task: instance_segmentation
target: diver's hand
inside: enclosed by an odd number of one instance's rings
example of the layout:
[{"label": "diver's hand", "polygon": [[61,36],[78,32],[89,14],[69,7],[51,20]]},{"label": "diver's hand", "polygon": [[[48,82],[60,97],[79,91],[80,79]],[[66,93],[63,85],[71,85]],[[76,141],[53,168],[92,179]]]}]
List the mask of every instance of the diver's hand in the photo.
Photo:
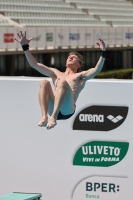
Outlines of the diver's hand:
[{"label": "diver's hand", "polygon": [[100,41],[96,42],[96,43],[102,51],[106,51],[105,45],[104,41],[100,38],[97,39]]},{"label": "diver's hand", "polygon": [[33,38],[27,39],[26,38],[26,30],[24,34],[23,34],[21,30],[19,35],[19,33],[17,33],[19,39],[14,38],[16,39],[15,40],[19,42],[22,46],[26,44],[29,44],[30,41],[34,39]]}]

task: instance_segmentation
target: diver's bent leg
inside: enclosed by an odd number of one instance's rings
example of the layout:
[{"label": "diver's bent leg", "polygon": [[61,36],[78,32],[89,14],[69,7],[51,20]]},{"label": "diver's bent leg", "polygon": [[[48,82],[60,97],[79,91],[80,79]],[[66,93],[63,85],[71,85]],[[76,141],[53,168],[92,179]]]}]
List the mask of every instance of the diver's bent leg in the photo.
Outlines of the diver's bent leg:
[{"label": "diver's bent leg", "polygon": [[54,105],[54,109],[49,121],[47,125],[47,129],[49,129],[55,126],[56,124],[57,117],[61,107],[66,97],[68,90],[70,90],[70,87],[67,82],[63,79],[58,79],[57,85],[55,93]]},{"label": "diver's bent leg", "polygon": [[50,84],[48,80],[42,80],[40,83],[40,88],[38,96],[41,109],[42,114],[42,118],[40,122],[39,121],[38,126],[41,126],[46,125],[46,124],[48,120],[47,111],[48,113],[48,108],[49,100],[50,98],[54,99],[54,95]]}]

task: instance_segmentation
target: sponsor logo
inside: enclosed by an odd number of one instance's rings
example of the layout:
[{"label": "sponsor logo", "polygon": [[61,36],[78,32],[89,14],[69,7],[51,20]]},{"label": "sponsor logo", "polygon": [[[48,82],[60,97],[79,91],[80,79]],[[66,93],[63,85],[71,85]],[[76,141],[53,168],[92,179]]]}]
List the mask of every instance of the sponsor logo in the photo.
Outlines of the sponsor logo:
[{"label": "sponsor logo", "polygon": [[109,106],[91,106],[82,110],[76,117],[73,124],[73,130],[85,130],[104,131],[109,131],[114,129],[120,126],[125,120],[127,116],[128,111],[128,107]]},{"label": "sponsor logo", "polygon": [[39,41],[41,39],[41,35],[38,36],[33,38],[34,41]]},{"label": "sponsor logo", "polygon": [[46,33],[46,41],[48,42],[52,42],[53,40],[53,33]]},{"label": "sponsor logo", "polygon": [[85,35],[85,39],[88,40],[91,38],[91,33],[86,33]]},{"label": "sponsor logo", "polygon": [[5,33],[4,36],[4,43],[13,43],[14,41],[14,34],[12,33]]},{"label": "sponsor logo", "polygon": [[[86,192],[95,192],[93,193],[97,192],[106,193],[104,192],[108,193],[106,192],[111,193],[115,193],[120,191],[120,186],[113,183],[107,183],[91,182],[86,182]],[[98,195],[96,195],[93,194],[93,195],[87,193],[86,196],[86,198],[100,198],[100,195],[96,194]]]},{"label": "sponsor logo", "polygon": [[82,123],[82,121],[97,122],[104,122],[104,115],[100,115],[94,114],[95,115],[89,114],[81,114],[79,115],[79,119]]},{"label": "sponsor logo", "polygon": [[[91,177],[86,178],[78,183],[74,189],[72,195],[72,199],[76,200],[97,199],[106,200],[111,198],[112,199],[123,199],[123,195],[126,191],[126,189],[125,185],[131,184],[127,178],[119,177],[111,177],[97,176],[93,176]],[[130,194],[128,197],[131,196]]]},{"label": "sponsor logo", "polygon": [[133,33],[125,33],[125,38],[129,39],[133,39]]},{"label": "sponsor logo", "polygon": [[85,144],[80,147],[75,154],[73,160],[73,165],[83,166],[87,166],[104,167],[109,167],[119,163],[125,156],[127,153],[129,147],[129,143],[127,142],[120,142],[102,141],[93,141]]},{"label": "sponsor logo", "polygon": [[115,118],[114,116],[110,115],[106,117],[114,123],[116,123],[122,119],[124,118],[121,116],[120,115]]},{"label": "sponsor logo", "polygon": [[105,183],[93,182],[95,183],[91,182],[86,182],[86,191],[94,191],[95,192],[99,190],[102,192],[119,192],[120,188],[120,186],[118,185],[113,184],[115,183]]},{"label": "sponsor logo", "polygon": [[60,34],[58,34],[59,39],[62,40],[64,39],[64,35]]},{"label": "sponsor logo", "polygon": [[95,37],[96,39],[101,38],[101,33],[95,33]]},{"label": "sponsor logo", "polygon": [[74,40],[78,41],[80,38],[80,34],[78,33],[69,33],[69,40]]}]

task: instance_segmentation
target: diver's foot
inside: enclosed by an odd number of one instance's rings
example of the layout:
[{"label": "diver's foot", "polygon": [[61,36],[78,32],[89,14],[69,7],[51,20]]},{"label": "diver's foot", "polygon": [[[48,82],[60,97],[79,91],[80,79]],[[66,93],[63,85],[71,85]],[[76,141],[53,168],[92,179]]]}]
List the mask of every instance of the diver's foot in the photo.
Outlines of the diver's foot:
[{"label": "diver's foot", "polygon": [[48,117],[43,117],[45,118],[42,118],[40,122],[39,121],[38,126],[43,127],[41,126],[46,126],[48,121]]},{"label": "diver's foot", "polygon": [[48,130],[52,128],[55,128],[53,127],[57,124],[56,119],[51,116],[49,121],[48,122],[47,126],[46,127]]}]

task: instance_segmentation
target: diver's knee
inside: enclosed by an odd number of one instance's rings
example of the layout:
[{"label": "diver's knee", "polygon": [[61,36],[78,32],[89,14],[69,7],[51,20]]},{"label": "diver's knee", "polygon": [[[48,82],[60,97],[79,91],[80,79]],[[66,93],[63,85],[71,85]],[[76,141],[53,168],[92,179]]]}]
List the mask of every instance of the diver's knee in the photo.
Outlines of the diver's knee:
[{"label": "diver's knee", "polygon": [[48,87],[50,83],[49,82],[48,80],[41,80],[40,83],[40,87],[43,88]]}]

